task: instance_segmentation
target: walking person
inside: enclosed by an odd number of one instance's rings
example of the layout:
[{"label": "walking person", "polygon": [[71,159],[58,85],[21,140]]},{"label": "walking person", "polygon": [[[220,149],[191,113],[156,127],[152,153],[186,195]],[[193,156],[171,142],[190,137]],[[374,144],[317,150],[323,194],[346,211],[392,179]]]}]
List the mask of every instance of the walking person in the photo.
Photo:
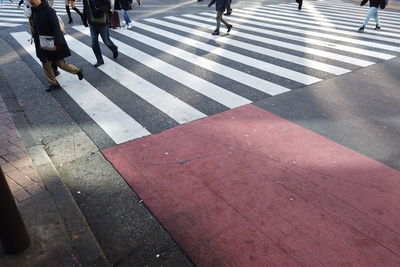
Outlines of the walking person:
[{"label": "walking person", "polygon": [[69,20],[69,24],[73,23],[73,21],[70,10],[70,4],[72,8],[81,18],[82,22],[83,22],[83,18],[82,14],[78,8],[76,7],[75,0],[65,0],[65,6],[66,10]]},{"label": "walking person", "polygon": [[125,29],[130,29],[133,27],[131,18],[130,18],[127,11],[132,9],[132,0],[115,0],[115,4],[114,9],[117,10],[122,10],[122,14],[125,21],[125,26],[122,27]]},{"label": "walking person", "polygon": [[[23,4],[23,12],[24,16],[28,19],[29,24],[29,28],[31,35],[32,37],[33,35],[32,33],[34,32],[33,28],[32,15],[31,5],[29,1],[30,0],[22,0]],[[56,78],[62,74],[58,71],[58,68],[55,62],[53,60],[51,66],[52,67],[55,78]]]},{"label": "walking person", "polygon": [[97,60],[93,67],[98,67],[104,63],[98,39],[99,34],[106,45],[113,53],[113,57],[115,60],[118,56],[118,48],[111,40],[109,35],[110,21],[111,4],[109,0],[83,0],[83,13],[84,23],[86,27],[88,21],[92,42],[92,48]]},{"label": "walking person", "polygon": [[[43,69],[47,80],[50,85],[47,91],[51,91],[56,89],[60,89],[61,87],[56,78],[52,65],[53,62],[60,68],[70,73],[78,75],[79,80],[83,80],[83,70],[65,61],[66,57],[71,56],[71,53],[61,30],[58,18],[54,9],[49,6],[46,0],[28,0],[31,4],[31,20],[32,34],[35,44],[36,54],[42,63]],[[52,42],[46,43],[45,40],[52,40]]]},{"label": "walking person", "polygon": [[370,8],[367,14],[363,24],[358,30],[361,32],[364,31],[371,17],[374,17],[374,19],[376,23],[375,30],[380,30],[381,28],[381,26],[378,14],[378,8],[381,7],[382,9],[385,8],[386,2],[386,0],[364,0],[360,3],[360,6],[364,6],[368,1],[370,2]]},{"label": "walking person", "polygon": [[233,26],[226,21],[224,20],[223,15],[228,5],[229,0],[211,0],[209,4],[208,3],[208,7],[211,7],[214,3],[216,4],[216,8],[217,14],[216,19],[217,23],[216,28],[214,32],[212,32],[212,35],[219,35],[220,25],[221,22],[225,24],[227,28],[227,33],[228,31],[229,33]]}]

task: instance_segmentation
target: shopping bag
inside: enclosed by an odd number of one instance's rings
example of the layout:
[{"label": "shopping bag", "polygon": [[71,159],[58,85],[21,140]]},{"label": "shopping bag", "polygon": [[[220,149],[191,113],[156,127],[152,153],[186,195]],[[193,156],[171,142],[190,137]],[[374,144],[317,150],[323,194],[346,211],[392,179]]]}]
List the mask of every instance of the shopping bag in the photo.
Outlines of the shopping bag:
[{"label": "shopping bag", "polygon": [[120,26],[120,22],[119,15],[118,11],[113,11],[115,12],[112,12],[110,19],[110,27],[114,29],[122,27]]}]

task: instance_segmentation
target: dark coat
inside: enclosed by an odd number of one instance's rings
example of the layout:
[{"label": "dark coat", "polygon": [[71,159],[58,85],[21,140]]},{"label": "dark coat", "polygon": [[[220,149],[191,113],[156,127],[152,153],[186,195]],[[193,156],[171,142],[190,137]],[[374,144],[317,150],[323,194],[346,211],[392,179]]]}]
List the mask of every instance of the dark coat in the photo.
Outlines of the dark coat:
[{"label": "dark coat", "polygon": [[130,10],[132,9],[131,5],[132,7],[132,0],[115,0],[114,10],[115,8],[115,10],[119,10],[123,9],[126,10]]},{"label": "dark coat", "polygon": [[95,17],[101,16],[105,14],[107,19],[106,20],[104,24],[109,24],[110,20],[111,4],[109,0],[83,0],[83,15],[82,17],[84,24],[87,23],[94,25],[99,24],[94,22],[93,21],[94,17],[97,16]]},{"label": "dark coat", "polygon": [[[41,62],[61,60],[62,59],[71,56],[71,53],[61,30],[60,26],[55,10],[48,5],[47,1],[43,1],[38,7],[32,7],[31,25],[33,32],[32,34],[34,39],[37,57],[39,58]],[[54,36],[54,42],[56,47],[56,51],[51,51],[43,50],[40,46],[39,35],[50,36]]]},{"label": "dark coat", "polygon": [[[370,3],[370,7],[374,7],[379,8],[381,4],[382,1],[386,1],[384,0],[369,0]],[[365,5],[368,1],[368,0],[363,0],[360,4],[361,6]]]},{"label": "dark coat", "polygon": [[208,3],[208,7],[211,7],[215,2],[216,6],[216,11],[219,12],[224,12],[229,5],[228,1],[230,0],[211,0],[209,4]]}]

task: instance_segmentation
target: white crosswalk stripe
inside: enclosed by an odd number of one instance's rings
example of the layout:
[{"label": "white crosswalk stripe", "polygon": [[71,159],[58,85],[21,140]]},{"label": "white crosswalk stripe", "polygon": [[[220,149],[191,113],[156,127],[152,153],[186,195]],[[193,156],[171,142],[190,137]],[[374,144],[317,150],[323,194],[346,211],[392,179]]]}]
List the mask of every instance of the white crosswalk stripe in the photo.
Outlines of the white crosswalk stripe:
[{"label": "white crosswalk stripe", "polygon": [[[0,28],[22,26],[20,25],[28,24],[28,19],[24,17],[23,7],[18,7],[18,1],[14,1],[14,3],[7,2],[2,5],[0,3]],[[66,11],[64,1],[56,0],[53,7],[59,16],[67,15]],[[83,7],[82,2],[76,2],[76,7],[82,11]],[[71,12],[75,12],[72,10],[71,8]]]},{"label": "white crosswalk stripe", "polygon": [[[205,12],[146,19],[134,22],[132,30],[111,30],[111,39],[119,48],[120,57],[116,60],[107,57],[108,50],[103,51],[105,64],[89,72],[96,76],[80,81],[73,75],[64,73],[59,81],[70,98],[116,143],[120,143],[166,129],[162,129],[150,130],[152,124],[130,109],[137,105],[147,114],[152,110],[156,115],[148,120],[153,120],[162,125],[178,125],[199,119],[231,108],[235,108],[268,97],[284,93],[331,78],[396,57],[400,52],[399,18],[400,12],[386,10],[379,13],[385,23],[382,31],[370,31],[361,33],[357,30],[368,10],[351,3],[319,0],[306,2],[301,12],[297,11],[296,3],[258,6],[235,9],[232,16],[225,18],[234,25],[229,35],[213,36],[209,33],[215,28],[215,12]],[[73,26],[66,38],[70,49],[88,69],[96,60],[90,46],[90,30],[82,26]],[[95,83],[97,75],[108,80],[107,86],[116,86],[127,102],[134,101],[129,105],[119,106],[118,102]],[[37,62],[33,46],[26,41],[29,37],[27,32],[11,33],[17,41]],[[56,8],[63,8],[63,3],[56,3]],[[14,17],[14,22],[19,22],[18,18]],[[221,33],[226,28],[222,24]],[[167,117],[169,122],[162,122]]]},{"label": "white crosswalk stripe", "polygon": [[[79,81],[74,75],[64,72],[59,81],[63,86],[64,89],[79,106],[89,114],[94,121],[117,143],[120,143],[143,136],[148,135],[149,132],[103,95],[85,80]],[[27,41],[30,35],[26,32],[12,33],[12,35],[37,62],[41,64],[39,60],[36,56],[35,50],[33,45],[29,45]]]}]

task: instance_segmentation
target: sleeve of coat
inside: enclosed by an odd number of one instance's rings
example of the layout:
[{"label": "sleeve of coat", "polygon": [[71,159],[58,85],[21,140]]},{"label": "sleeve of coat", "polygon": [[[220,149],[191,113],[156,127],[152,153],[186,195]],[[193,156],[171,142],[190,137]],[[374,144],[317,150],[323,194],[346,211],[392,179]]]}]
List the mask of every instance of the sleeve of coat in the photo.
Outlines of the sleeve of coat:
[{"label": "sleeve of coat", "polygon": [[368,1],[369,0],[362,0],[360,4],[360,6],[364,6]]},{"label": "sleeve of coat", "polygon": [[214,4],[216,0],[211,0],[209,4],[208,3],[208,7],[210,7]]},{"label": "sleeve of coat", "polygon": [[82,18],[84,26],[86,22],[87,25],[88,21],[88,11],[89,13],[88,7],[89,9],[88,4],[88,0],[83,0],[82,3],[83,1],[83,5]]},{"label": "sleeve of coat", "polygon": [[50,8],[49,9],[50,11],[48,12],[49,18],[49,23],[51,28],[52,26],[52,30],[54,38],[54,42],[56,46],[60,46],[64,45],[64,39],[63,34],[61,30],[58,18],[54,9]]}]

